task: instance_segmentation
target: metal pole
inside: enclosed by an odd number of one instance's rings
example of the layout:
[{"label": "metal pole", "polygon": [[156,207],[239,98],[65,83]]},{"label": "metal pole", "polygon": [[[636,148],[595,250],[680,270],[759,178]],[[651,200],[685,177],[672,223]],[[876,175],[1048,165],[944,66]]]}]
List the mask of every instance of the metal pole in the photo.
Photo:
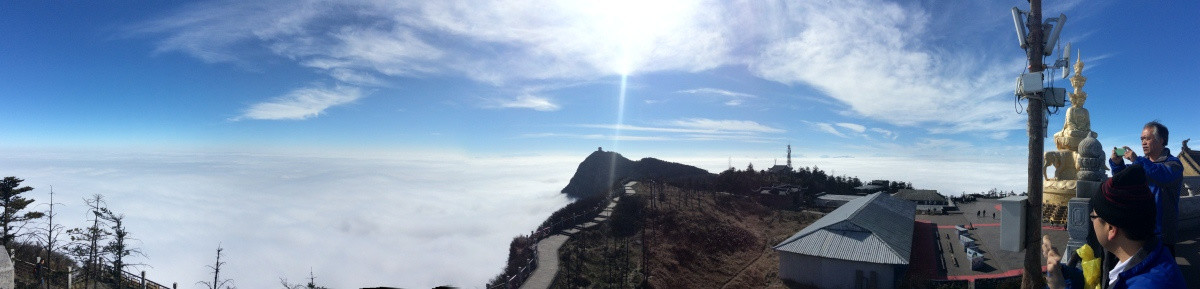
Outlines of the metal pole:
[{"label": "metal pole", "polygon": [[[1038,93],[1029,98],[1028,113],[1029,118],[1028,127],[1029,134],[1028,151],[1028,179],[1025,232],[1025,253],[1022,283],[1022,289],[1045,288],[1045,280],[1041,270],[1041,252],[1040,248],[1041,230],[1041,216],[1043,185],[1042,177],[1044,142],[1044,125],[1046,114],[1042,93]],[[1044,71],[1043,57],[1044,37],[1042,21],[1041,0],[1030,0],[1030,12],[1027,22],[1029,34],[1027,54],[1031,73]]]}]

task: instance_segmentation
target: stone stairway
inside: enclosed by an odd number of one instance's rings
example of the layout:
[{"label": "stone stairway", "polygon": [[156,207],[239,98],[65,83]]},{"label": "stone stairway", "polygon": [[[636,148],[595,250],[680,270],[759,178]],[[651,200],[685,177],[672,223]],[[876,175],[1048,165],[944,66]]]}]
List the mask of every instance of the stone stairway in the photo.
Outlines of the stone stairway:
[{"label": "stone stairway", "polygon": [[[559,257],[558,252],[562,245],[574,234],[608,220],[611,216],[614,208],[621,198],[617,196],[605,207],[601,213],[591,221],[576,226],[546,238],[538,242],[537,246],[538,254],[538,263],[537,267],[529,278],[522,284],[521,289],[545,289],[551,286],[558,272],[559,262]],[[624,195],[631,195],[637,192],[632,188],[638,182],[629,182],[624,185],[625,190]]]}]

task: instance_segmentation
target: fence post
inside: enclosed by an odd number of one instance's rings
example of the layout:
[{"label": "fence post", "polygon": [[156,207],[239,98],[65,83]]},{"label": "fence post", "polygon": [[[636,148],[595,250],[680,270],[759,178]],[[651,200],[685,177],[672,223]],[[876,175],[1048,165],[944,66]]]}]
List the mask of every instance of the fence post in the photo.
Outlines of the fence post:
[{"label": "fence post", "polygon": [[145,270],[141,271],[141,289],[146,289],[146,285]]}]

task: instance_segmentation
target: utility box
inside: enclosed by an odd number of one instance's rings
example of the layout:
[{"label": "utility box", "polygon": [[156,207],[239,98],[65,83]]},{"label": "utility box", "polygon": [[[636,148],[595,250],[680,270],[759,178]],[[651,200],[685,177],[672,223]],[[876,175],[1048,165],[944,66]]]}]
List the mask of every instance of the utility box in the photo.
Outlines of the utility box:
[{"label": "utility box", "polygon": [[1026,204],[1027,197],[1023,196],[1011,196],[999,200],[1001,207],[1001,224],[1000,228],[1001,238],[1001,249],[1013,252],[1018,252],[1024,249],[1025,232],[1024,228],[1026,223]]},{"label": "utility box", "polygon": [[1033,72],[1031,73],[1026,73],[1019,76],[1017,80],[1015,93],[1020,96],[1024,97],[1038,93],[1043,91],[1043,76],[1041,72]]},{"label": "utility box", "polygon": [[1065,88],[1046,88],[1043,92],[1043,96],[1044,102],[1047,107],[1064,107],[1066,100],[1066,92]]}]

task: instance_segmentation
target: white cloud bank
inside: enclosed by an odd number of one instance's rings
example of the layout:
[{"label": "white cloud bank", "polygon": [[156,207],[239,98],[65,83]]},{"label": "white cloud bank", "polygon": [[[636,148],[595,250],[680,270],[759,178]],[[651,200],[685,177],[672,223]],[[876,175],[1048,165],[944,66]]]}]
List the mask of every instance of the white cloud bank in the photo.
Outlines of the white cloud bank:
[{"label": "white cloud bank", "polygon": [[[278,1],[230,2],[193,4],[175,13],[131,28],[132,34],[158,37],[157,52],[182,52],[209,62],[256,62],[255,56],[270,54],[328,74],[332,78],[348,84],[369,85],[395,77],[449,75],[502,86],[528,86],[530,82],[577,81],[624,74],[669,71],[691,73],[727,66],[744,66],[766,80],[809,86],[848,106],[847,113],[901,126],[927,126],[932,133],[993,132],[1020,129],[1021,117],[1013,113],[1004,92],[1010,90],[1013,69],[1022,67],[1019,50],[1012,49],[1011,57],[996,57],[998,50],[961,45],[928,44],[949,39],[970,42],[1011,36],[1010,31],[994,28],[1005,23],[1004,16],[984,17],[988,5],[965,5],[971,11],[932,11],[955,9],[936,5],[923,7],[918,3],[894,3],[882,1],[761,1],[739,2],[713,1],[458,1]],[[524,108],[549,109],[556,107],[543,103],[519,102]],[[946,19],[957,18],[963,22],[993,22],[997,25],[960,25]],[[746,99],[739,95],[725,103],[739,106]]]},{"label": "white cloud bank", "polygon": [[319,284],[333,288],[356,288],[380,286],[427,288],[448,284],[466,288],[478,287],[500,271],[506,259],[509,240],[519,234],[526,234],[567,201],[561,193],[582,156],[554,157],[476,157],[445,153],[415,152],[403,155],[355,154],[332,156],[264,154],[64,152],[7,152],[0,155],[0,171],[25,179],[35,190],[28,194],[42,203],[53,184],[60,219],[68,227],[84,226],[86,215],[81,199],[92,194],[104,194],[111,209],[127,215],[127,225],[149,258],[134,260],[154,266],[145,268],[149,279],[166,284],[177,282],[181,288],[200,288],[195,282],[212,277],[205,266],[212,263],[217,244],[224,246],[222,277],[233,279],[238,288],[277,288],[279,277],[302,281],[312,268]]}]

